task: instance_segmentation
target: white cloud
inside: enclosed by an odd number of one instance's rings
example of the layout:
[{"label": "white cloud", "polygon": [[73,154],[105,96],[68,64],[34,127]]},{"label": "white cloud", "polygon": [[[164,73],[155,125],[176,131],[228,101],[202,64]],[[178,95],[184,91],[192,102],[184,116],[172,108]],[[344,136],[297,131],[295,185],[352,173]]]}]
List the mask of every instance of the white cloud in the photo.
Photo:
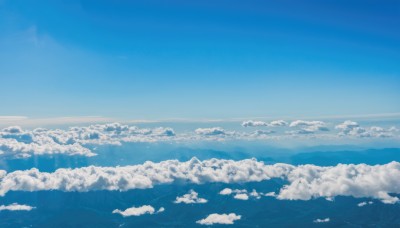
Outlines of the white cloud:
[{"label": "white cloud", "polygon": [[253,191],[248,195],[254,198],[259,199],[262,197],[260,196],[264,194],[261,193],[258,193],[254,188]]},{"label": "white cloud", "polygon": [[275,131],[269,130],[257,130],[252,134],[255,136],[265,136],[270,135],[274,133],[275,133]]},{"label": "white cloud", "polygon": [[[330,139],[328,133],[322,134],[313,134],[318,131],[324,131],[325,127],[325,123],[320,121],[307,121],[297,120],[290,123],[291,131],[287,131],[283,134],[270,130],[259,130],[250,133],[246,132],[239,132],[226,130],[220,127],[206,128],[198,128],[193,132],[177,134],[172,128],[165,128],[161,127],[153,128],[142,128],[116,123],[90,125],[85,127],[71,127],[67,129],[50,129],[38,128],[31,130],[26,130],[16,126],[8,127],[0,130],[0,156],[4,158],[23,158],[30,157],[34,155],[46,155],[61,154],[71,156],[84,156],[89,157],[97,155],[88,148],[94,145],[120,145],[126,142],[169,142],[200,141],[247,140],[274,140],[277,142],[302,136],[307,139],[322,137],[318,139],[336,140],[340,139],[335,133],[330,135]],[[398,132],[397,128],[393,127],[386,129],[378,126],[374,126],[367,128],[362,128],[356,122],[347,121],[335,127],[340,130],[339,136],[345,137],[371,138],[369,137],[384,138],[398,136]],[[269,125],[277,126],[286,125],[282,119],[277,121],[272,121]]]},{"label": "white cloud", "polygon": [[242,122],[242,126],[245,127],[256,127],[265,126],[269,126],[269,124],[265,122],[261,121],[257,121],[250,120]]},{"label": "white cloud", "polygon": [[235,189],[233,190],[229,188],[225,188],[218,193],[221,195],[228,195],[235,194],[233,198],[235,199],[242,200],[247,200],[251,197],[252,198],[260,199],[260,197],[265,194],[257,192],[254,188],[249,194],[248,191],[245,189]]},{"label": "white cloud", "polygon": [[242,124],[243,127],[279,127],[286,126],[289,124],[286,121],[282,120],[278,120],[272,121],[269,123],[262,121],[257,121],[250,120],[246,121],[243,121]]},{"label": "white cloud", "polygon": [[359,127],[359,124],[357,122],[349,121],[351,120],[347,120],[342,123],[335,126],[335,128],[343,131],[347,132],[354,128]]},{"label": "white cloud", "polygon": [[330,218],[326,218],[324,219],[317,219],[312,222],[316,223],[326,223],[330,222]]},{"label": "white cloud", "polygon": [[225,214],[219,214],[215,213],[209,215],[205,218],[198,221],[196,223],[203,225],[225,224],[228,225],[234,224],[235,221],[241,219],[241,215],[236,215],[235,213]]},{"label": "white cloud", "polygon": [[351,164],[341,164],[331,167],[323,167],[311,165],[304,165],[298,166],[289,173],[287,178],[290,183],[281,189],[277,197],[278,199],[301,200],[307,200],[320,197],[329,198],[337,196],[369,197],[378,199],[385,203],[394,203],[400,200],[396,197],[390,196],[389,193],[399,193],[400,184],[396,179],[400,178],[400,163],[396,162],[392,162],[384,165],[371,166],[364,164],[355,165]]},{"label": "white cloud", "polygon": [[144,205],[139,207],[133,207],[125,209],[127,210],[122,211],[118,209],[116,209],[111,213],[116,213],[122,215],[123,217],[134,216],[140,216],[146,214],[151,214],[160,213],[164,211],[165,210],[162,206],[156,213],[155,208],[149,205]]},{"label": "white cloud", "polygon": [[198,193],[193,190],[190,190],[188,194],[184,194],[184,195],[180,197],[176,197],[176,200],[173,202],[176,203],[194,204],[203,203],[207,203],[207,200],[203,198],[199,198],[198,195]]},{"label": "white cloud", "polygon": [[321,121],[313,121],[295,120],[297,121],[292,121],[289,126],[290,127],[296,127],[300,128],[300,130],[291,132],[292,134],[296,133],[301,134],[308,134],[313,133],[319,131],[328,131],[330,130],[326,127],[326,123]]},{"label": "white cloud", "polygon": [[276,121],[271,121],[270,124],[270,126],[276,127],[279,126],[287,126],[288,124],[289,123],[283,120],[274,120]]},{"label": "white cloud", "polygon": [[228,188],[226,188],[224,189],[219,192],[219,194],[224,195],[228,195],[232,194],[232,189]]},{"label": "white cloud", "polygon": [[359,207],[363,207],[364,206],[373,204],[373,201],[367,201],[369,202],[365,201],[364,202],[360,202],[360,203],[356,205]]},{"label": "white cloud", "polygon": [[28,143],[20,142],[13,138],[0,138],[0,151],[2,155],[11,156],[14,158],[25,158],[29,157],[33,155],[40,155],[63,154],[71,156],[76,155],[91,157],[97,155],[88,149],[77,143],[64,145],[53,142],[55,141],[40,142],[36,142]]},{"label": "white cloud", "polygon": [[387,129],[380,127],[376,126],[372,126],[368,128],[361,127],[357,122],[352,122],[354,121],[347,120],[342,123],[335,126],[335,128],[340,130],[339,135],[340,136],[347,136],[365,138],[385,138],[392,137],[395,135],[392,133],[396,132],[396,128],[394,127]]},{"label": "white cloud", "polygon": [[248,200],[249,198],[249,196],[245,193],[240,193],[236,194],[233,198],[240,200]]},{"label": "white cloud", "polygon": [[[383,165],[376,165],[372,166],[364,164],[341,164],[329,167],[324,167],[312,165],[304,165],[296,166],[280,163],[272,165],[267,165],[254,159],[248,159],[237,161],[218,159],[200,161],[194,158],[186,162],[180,162],[176,160],[169,160],[158,163],[148,162],[141,165],[118,167],[100,167],[92,166],[73,169],[57,169],[54,173],[41,172],[34,168],[27,170],[8,173],[0,170],[0,196],[4,195],[9,191],[32,191],[47,190],[78,191],[82,192],[100,190],[114,190],[125,191],[131,189],[140,189],[151,188],[155,185],[162,184],[170,184],[176,181],[182,181],[197,184],[213,182],[228,183],[258,182],[276,178],[281,178],[289,182],[281,188],[276,198],[282,200],[308,200],[316,198],[332,198],[336,196],[350,196],[360,198],[366,197],[380,200],[384,203],[395,203],[399,201],[398,197],[389,195],[391,193],[400,194],[400,162],[393,162]],[[232,193],[248,193],[244,190],[232,190]]]},{"label": "white cloud", "polygon": [[276,197],[277,196],[275,192],[267,192],[269,193],[265,193],[262,195],[269,197]]},{"label": "white cloud", "polygon": [[34,209],[36,208],[28,205],[22,205],[15,203],[11,204],[6,206],[7,205],[0,205],[0,211],[6,210],[11,211],[29,211],[33,209]]},{"label": "white cloud", "polygon": [[235,199],[242,200],[248,200],[249,198],[249,196],[245,193],[238,193],[240,194],[236,194],[234,197]]},{"label": "white cloud", "polygon": [[224,135],[228,133],[222,128],[218,127],[214,127],[212,128],[199,128],[195,130],[195,133],[201,135],[206,135],[210,136],[219,135]]},{"label": "white cloud", "polygon": [[123,125],[118,123],[113,123],[109,124],[101,124],[91,125],[87,127],[72,127],[67,130],[56,129],[54,130],[39,128],[29,131],[16,126],[9,127],[5,128],[0,131],[0,153],[4,156],[10,156],[14,158],[22,158],[29,157],[33,155],[58,154],[87,156],[88,157],[97,155],[84,146],[88,144],[110,144],[119,145],[123,142],[150,142],[167,140],[175,136],[174,130],[170,128],[163,128],[159,127],[154,129],[138,128],[134,126]]}]

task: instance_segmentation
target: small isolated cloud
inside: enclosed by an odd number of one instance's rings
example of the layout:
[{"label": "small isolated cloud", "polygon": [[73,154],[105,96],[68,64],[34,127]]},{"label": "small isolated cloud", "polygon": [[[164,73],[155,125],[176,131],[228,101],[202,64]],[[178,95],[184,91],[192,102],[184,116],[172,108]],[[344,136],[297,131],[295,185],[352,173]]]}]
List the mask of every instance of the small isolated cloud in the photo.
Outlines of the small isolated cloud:
[{"label": "small isolated cloud", "polygon": [[373,201],[367,201],[369,202],[365,201],[364,202],[360,202],[360,203],[356,205],[359,207],[363,207],[364,206],[373,204]]},{"label": "small isolated cloud", "polygon": [[208,215],[206,218],[197,221],[196,223],[203,225],[211,225],[218,224],[233,225],[236,220],[240,220],[241,219],[241,215],[236,215],[235,213],[225,214],[219,214],[216,213]]},{"label": "small isolated cloud", "polygon": [[146,214],[151,214],[160,213],[164,211],[165,210],[162,206],[156,213],[155,208],[149,205],[144,205],[139,207],[133,207],[125,209],[127,210],[122,211],[118,209],[116,209],[111,213],[116,213],[122,215],[123,217],[134,216],[140,216]]},{"label": "small isolated cloud", "polygon": [[228,188],[226,188],[224,189],[219,192],[219,194],[224,195],[228,195],[232,194],[232,189]]},{"label": "small isolated cloud", "polygon": [[238,193],[240,194],[236,194],[234,197],[235,199],[242,200],[248,200],[249,198],[249,196],[245,193]]},{"label": "small isolated cloud", "polygon": [[262,195],[269,197],[276,197],[277,196],[275,192],[267,192],[269,193],[265,193]]},{"label": "small isolated cloud", "polygon": [[28,205],[22,205],[15,203],[8,205],[0,205],[0,211],[6,210],[11,211],[32,211],[30,210],[34,209],[36,208]]},{"label": "small isolated cloud", "polygon": [[177,204],[179,203],[192,204],[204,203],[207,203],[207,200],[203,198],[199,198],[198,195],[198,193],[193,190],[190,190],[189,193],[186,194],[180,197],[176,197],[176,200],[173,202]]},{"label": "small isolated cloud", "polygon": [[326,223],[330,222],[330,218],[326,218],[324,219],[316,219],[312,222],[317,223]]}]

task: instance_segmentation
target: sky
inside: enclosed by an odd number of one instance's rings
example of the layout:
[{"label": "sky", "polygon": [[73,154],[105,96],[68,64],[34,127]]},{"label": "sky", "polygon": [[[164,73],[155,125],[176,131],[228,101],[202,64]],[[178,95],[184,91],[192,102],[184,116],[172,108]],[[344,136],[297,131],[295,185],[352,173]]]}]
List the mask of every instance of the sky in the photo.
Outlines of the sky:
[{"label": "sky", "polygon": [[156,0],[136,1],[74,0],[66,1],[0,0],[0,116],[27,116],[36,118],[82,116],[94,116],[123,119],[214,118],[241,118],[254,117],[364,115],[400,112],[400,1],[349,0],[345,1],[298,1],[218,0],[168,1]]}]

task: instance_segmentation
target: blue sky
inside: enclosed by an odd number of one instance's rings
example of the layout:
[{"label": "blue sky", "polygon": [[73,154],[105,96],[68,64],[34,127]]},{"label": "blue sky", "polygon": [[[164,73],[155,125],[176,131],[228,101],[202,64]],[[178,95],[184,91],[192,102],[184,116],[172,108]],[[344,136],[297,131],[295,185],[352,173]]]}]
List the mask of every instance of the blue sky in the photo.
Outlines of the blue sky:
[{"label": "blue sky", "polygon": [[227,118],[269,116],[297,116],[354,115],[400,112],[400,1],[394,1],[287,1],[238,1],[234,0],[168,1],[17,1],[0,0],[0,90],[1,104],[0,115],[21,115],[33,117],[78,116],[96,115],[126,119],[201,118]]}]

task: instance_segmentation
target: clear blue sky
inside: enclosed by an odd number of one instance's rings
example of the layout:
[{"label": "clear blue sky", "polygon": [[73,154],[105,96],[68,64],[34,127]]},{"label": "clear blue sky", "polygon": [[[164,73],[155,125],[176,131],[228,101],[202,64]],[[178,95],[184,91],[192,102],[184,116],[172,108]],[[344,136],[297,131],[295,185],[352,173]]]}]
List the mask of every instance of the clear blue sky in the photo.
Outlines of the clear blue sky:
[{"label": "clear blue sky", "polygon": [[107,1],[101,0],[75,1],[0,0],[0,115],[21,115],[35,117],[95,115],[129,119],[196,118],[224,118],[266,116],[303,116],[369,114],[400,112],[400,1],[338,0],[334,1],[238,0],[181,0]]}]

